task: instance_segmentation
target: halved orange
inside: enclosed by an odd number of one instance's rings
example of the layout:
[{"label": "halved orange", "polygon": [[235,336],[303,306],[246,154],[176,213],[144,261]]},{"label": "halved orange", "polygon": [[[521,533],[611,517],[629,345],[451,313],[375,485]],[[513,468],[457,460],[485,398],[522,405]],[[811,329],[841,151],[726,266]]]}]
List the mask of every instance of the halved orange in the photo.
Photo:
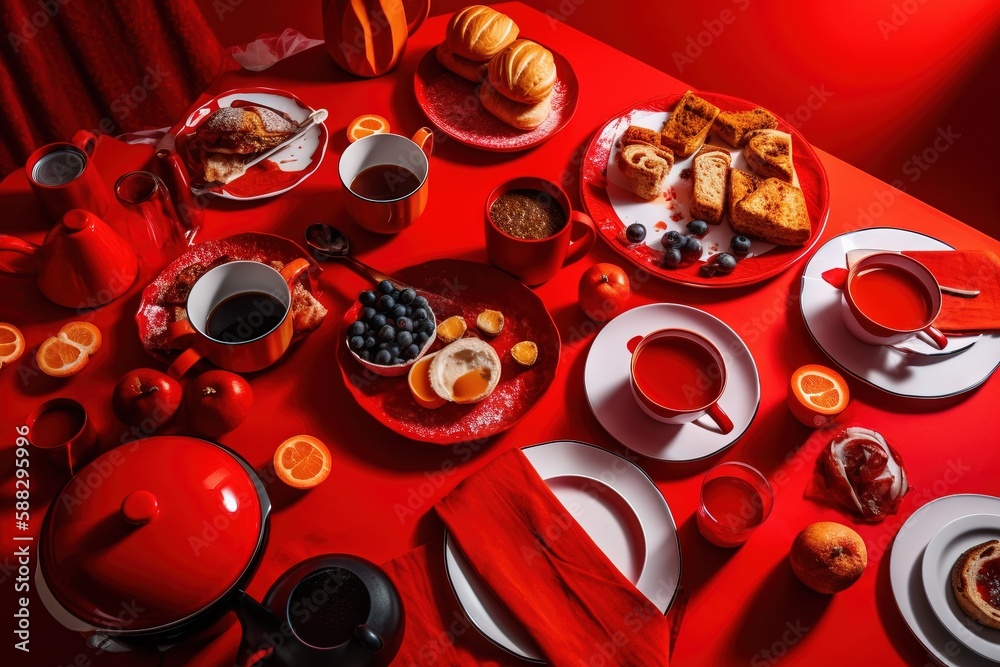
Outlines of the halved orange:
[{"label": "halved orange", "polygon": [[387,120],[380,116],[372,114],[364,114],[354,119],[349,125],[347,129],[347,136],[350,142],[352,142],[369,135],[389,132],[389,125]]},{"label": "halved orange", "polygon": [[24,338],[20,330],[12,324],[0,322],[0,369],[5,364],[11,363],[20,357],[25,348],[25,343]]},{"label": "halved orange", "polygon": [[799,368],[792,375],[789,387],[788,404],[794,416],[806,426],[819,427],[829,422],[847,407],[850,397],[847,383],[841,375],[832,369],[818,364],[809,364]]},{"label": "halved orange", "polygon": [[467,325],[465,319],[461,316],[457,315],[448,318],[442,322],[437,327],[437,336],[446,343],[450,343],[464,336],[467,329]]},{"label": "halved orange", "polygon": [[529,340],[519,342],[512,346],[510,351],[511,355],[515,362],[524,367],[530,367],[537,361],[538,355],[538,349],[537,344]]},{"label": "halved orange", "polygon": [[102,341],[102,336],[100,330],[94,325],[88,322],[81,321],[77,321],[64,325],[58,333],[59,337],[63,337],[83,348],[88,354],[92,355],[101,347]]},{"label": "halved orange", "polygon": [[276,450],[273,461],[275,470],[279,478],[291,487],[302,489],[312,488],[326,479],[331,469],[332,459],[329,451],[325,444],[316,438],[308,435],[298,435],[285,440]]},{"label": "halved orange", "polygon": [[408,372],[408,384],[411,392],[418,405],[430,409],[436,409],[446,404],[447,400],[439,396],[433,389],[430,382],[429,370],[430,364],[436,353],[422,356],[411,366]]},{"label": "halved orange", "polygon": [[87,365],[90,356],[84,347],[61,336],[53,336],[45,340],[39,348],[36,354],[36,360],[41,371],[48,375],[55,377],[66,377],[77,373]]}]

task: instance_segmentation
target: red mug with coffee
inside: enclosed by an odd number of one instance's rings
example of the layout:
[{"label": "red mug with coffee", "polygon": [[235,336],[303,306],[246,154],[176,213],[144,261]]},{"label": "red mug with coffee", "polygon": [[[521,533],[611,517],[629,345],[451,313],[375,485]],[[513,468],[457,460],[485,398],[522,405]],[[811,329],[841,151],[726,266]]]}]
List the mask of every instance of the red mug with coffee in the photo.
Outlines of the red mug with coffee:
[{"label": "red mug with coffee", "polygon": [[37,149],[29,156],[25,169],[28,181],[47,217],[54,222],[59,221],[69,210],[82,209],[100,216],[106,212],[110,201],[108,190],[92,162],[92,158],[96,145],[97,137],[89,132],[80,129],[69,142],[60,142],[49,144]]},{"label": "red mug with coffee", "polygon": [[629,341],[628,347],[632,354],[630,370],[630,384],[634,398],[642,410],[653,419],[668,424],[688,424],[707,414],[725,435],[733,430],[733,422],[718,403],[725,390],[727,379],[725,362],[721,353],[713,343],[700,334],[684,329],[661,329],[642,337],[637,336]]},{"label": "red mug with coffee", "polygon": [[564,190],[555,183],[536,177],[520,177],[501,183],[487,197],[485,207],[485,232],[487,256],[491,263],[516,277],[529,286],[541,285],[556,275],[559,270],[583,257],[595,243],[596,228],[591,218],[582,212],[574,211]]},{"label": "red mug with coffee", "polygon": [[894,345],[904,342],[922,332],[926,334],[937,348],[945,349],[948,340],[933,324],[940,313],[942,302],[941,288],[932,272],[918,261],[900,253],[885,252],[867,255],[851,267],[842,294],[842,316],[849,331],[860,341],[874,345]]},{"label": "red mug with coffee", "polygon": [[32,411],[27,420],[28,433],[27,438],[32,447],[32,456],[39,456],[55,467],[68,470],[71,476],[90,459],[95,450],[98,441],[96,433],[85,409],[79,402],[68,398],[55,398],[44,402]]}]

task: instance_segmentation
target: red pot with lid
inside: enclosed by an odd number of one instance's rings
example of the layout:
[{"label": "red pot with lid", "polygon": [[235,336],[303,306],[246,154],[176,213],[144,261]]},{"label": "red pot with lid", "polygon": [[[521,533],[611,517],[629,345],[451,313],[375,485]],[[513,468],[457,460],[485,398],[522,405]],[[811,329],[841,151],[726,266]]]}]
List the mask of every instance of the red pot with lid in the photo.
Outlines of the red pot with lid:
[{"label": "red pot with lid", "polygon": [[67,483],[50,507],[43,524],[36,581],[44,605],[66,628],[91,633],[89,642],[106,650],[125,650],[134,645],[164,645],[209,626],[238,603],[264,552],[271,506],[262,482],[245,459],[222,445],[194,437],[169,435],[152,437],[110,450],[86,466]]}]

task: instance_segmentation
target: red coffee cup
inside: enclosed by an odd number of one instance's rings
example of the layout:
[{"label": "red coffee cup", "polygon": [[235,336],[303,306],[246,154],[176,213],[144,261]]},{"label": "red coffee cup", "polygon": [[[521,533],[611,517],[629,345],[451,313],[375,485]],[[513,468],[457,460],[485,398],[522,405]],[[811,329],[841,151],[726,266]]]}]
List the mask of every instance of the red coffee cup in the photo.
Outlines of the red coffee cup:
[{"label": "red coffee cup", "polygon": [[842,294],[842,315],[849,332],[862,342],[875,345],[896,345],[922,332],[928,335],[935,346],[944,350],[948,340],[933,324],[940,313],[942,302],[941,288],[932,272],[918,261],[900,253],[885,252],[867,255],[851,267]]},{"label": "red coffee cup", "polygon": [[72,475],[92,456],[97,444],[96,433],[84,407],[77,401],[67,398],[56,398],[44,402],[32,411],[27,420],[28,440],[32,447],[32,452],[58,468],[65,469]]},{"label": "red coffee cup", "polygon": [[733,423],[718,403],[725,390],[727,379],[725,362],[720,351],[711,341],[697,333],[683,329],[661,329],[642,337],[637,336],[629,341],[628,348],[632,353],[630,372],[630,384],[634,398],[645,413],[655,420],[669,424],[688,424],[707,414],[725,435],[733,431]]},{"label": "red coffee cup", "polygon": [[168,336],[173,347],[187,348],[172,364],[168,372],[175,377],[180,377],[203,357],[221,368],[236,372],[251,372],[263,369],[278,361],[288,348],[293,337],[292,298],[291,290],[299,276],[312,265],[307,259],[299,258],[288,264],[279,272],[264,263],[249,261],[235,261],[220,265],[201,276],[191,289],[186,303],[187,319],[173,322],[168,326]]},{"label": "red coffee cup", "polygon": [[[490,262],[499,268],[513,275],[529,286],[541,285],[556,275],[560,269],[582,258],[594,244],[596,237],[596,228],[591,218],[582,212],[574,211],[564,190],[555,183],[536,177],[519,177],[500,184],[492,190],[485,202],[485,234],[487,255]],[[555,233],[544,238],[522,238],[509,234],[498,227],[491,212],[494,203],[502,196],[517,190],[537,191],[541,203],[546,205],[553,200],[561,208],[565,222]]]},{"label": "red coffee cup", "polygon": [[98,140],[92,133],[80,129],[69,142],[60,142],[49,144],[37,149],[29,156],[25,169],[28,181],[44,212],[51,221],[56,222],[72,209],[82,209],[100,216],[106,212],[110,199],[107,189],[91,160]]}]

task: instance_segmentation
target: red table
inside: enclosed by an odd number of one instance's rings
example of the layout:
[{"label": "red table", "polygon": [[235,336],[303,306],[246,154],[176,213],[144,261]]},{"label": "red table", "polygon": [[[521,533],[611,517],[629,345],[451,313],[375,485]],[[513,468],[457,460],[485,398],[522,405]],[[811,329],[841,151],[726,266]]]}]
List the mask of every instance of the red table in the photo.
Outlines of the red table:
[{"label": "red table", "polygon": [[[364,281],[345,267],[330,264],[319,282],[330,314],[320,329],[296,346],[281,364],[251,378],[257,404],[244,425],[221,439],[261,470],[285,437],[308,432],[329,443],[334,458],[331,479],[308,493],[293,493],[266,479],[275,507],[268,550],[249,592],[261,596],[280,572],[311,554],[347,551],[380,563],[442,536],[442,527],[430,508],[460,480],[510,448],[561,438],[587,441],[628,455],[653,477],[669,503],[679,529],[683,559],[682,587],[691,594],[673,664],[895,664],[930,664],[932,660],[910,634],[895,606],[888,577],[888,549],[897,530],[915,509],[941,494],[1000,493],[1000,450],[990,445],[1000,428],[1000,383],[994,378],[963,397],[934,402],[897,399],[852,380],[853,402],[844,420],[880,430],[905,456],[914,488],[897,515],[878,525],[855,525],[869,546],[870,566],[858,584],[833,598],[812,593],[796,580],[786,559],[790,543],[802,526],[817,520],[849,521],[841,512],[802,499],[816,457],[810,430],[795,421],[783,402],[790,372],[806,362],[830,363],[809,337],[798,309],[799,264],[763,284],[734,290],[697,290],[654,280],[633,280],[633,306],[654,302],[677,302],[699,307],[725,321],[746,340],[761,371],[762,399],[756,420],[741,440],[721,457],[690,464],[670,464],[637,458],[608,436],[589,411],[582,385],[588,348],[598,329],[576,307],[576,281],[591,262],[620,260],[600,241],[589,256],[537,290],[559,326],[564,346],[556,380],[539,404],[509,432],[485,442],[441,447],[398,438],[356,407],[342,382],[335,357],[335,329]],[[394,237],[380,237],[362,231],[346,218],[336,167],[348,121],[365,111],[386,116],[395,130],[408,135],[425,122],[412,94],[416,62],[442,38],[447,16],[432,17],[411,40],[401,66],[385,77],[362,81],[342,73],[320,47],[259,73],[224,74],[209,93],[243,85],[274,86],[292,91],[309,104],[330,110],[331,150],[317,173],[293,192],[258,203],[212,202],[199,241],[247,230],[269,231],[299,240],[308,223],[326,221],[347,231],[360,257],[387,272],[439,256],[485,261],[481,203],[494,184],[527,173],[560,182],[577,202],[580,158],[591,134],[607,118],[632,102],[690,87],[519,3],[498,6],[517,20],[523,34],[538,38],[570,59],[581,84],[576,118],[560,133],[536,149],[516,154],[485,154],[450,141],[440,141],[431,162],[431,202],[419,223]],[[1,277],[0,319],[22,327],[30,351],[0,374],[4,553],[0,563],[13,565],[13,432],[36,404],[53,396],[73,396],[86,406],[108,448],[118,441],[121,426],[110,412],[109,389],[122,373],[137,366],[159,366],[142,351],[132,319],[142,286],[96,312],[76,314],[47,303],[30,281]],[[833,208],[822,240],[875,223],[926,232],[955,246],[1000,249],[997,242],[819,150],[829,176]],[[700,537],[693,521],[702,474],[718,460],[744,460],[766,472],[776,492],[773,514],[742,549],[723,551]],[[190,641],[164,654],[100,654],[62,627],[31,597],[32,650],[29,656],[12,651],[9,613],[4,613],[2,654],[28,665],[181,665],[202,648]],[[104,332],[104,346],[81,374],[60,382],[32,370],[33,350],[66,321],[91,318]],[[39,241],[44,231],[22,173],[15,173],[0,185],[4,231]],[[99,148],[99,163],[107,179],[152,159],[149,147],[130,147],[105,139]],[[37,534],[45,508],[60,482],[51,472],[35,466],[32,479],[32,532]],[[201,655],[204,664],[232,664],[236,634],[230,631]],[[4,605],[14,605],[12,569],[0,577]]]}]

